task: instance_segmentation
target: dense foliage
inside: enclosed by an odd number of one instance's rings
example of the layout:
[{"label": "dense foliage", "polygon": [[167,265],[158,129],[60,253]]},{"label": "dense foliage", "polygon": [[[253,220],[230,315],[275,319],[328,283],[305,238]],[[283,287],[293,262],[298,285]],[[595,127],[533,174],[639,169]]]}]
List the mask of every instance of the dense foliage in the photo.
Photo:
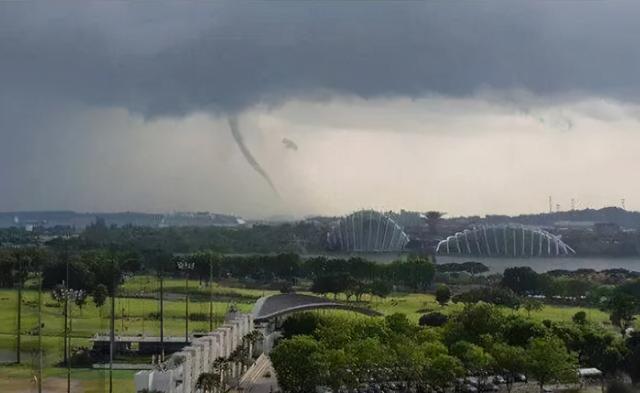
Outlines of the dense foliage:
[{"label": "dense foliage", "polygon": [[629,350],[622,339],[587,321],[581,324],[569,323],[540,323],[524,317],[504,313],[494,306],[484,303],[466,305],[463,310],[455,313],[440,327],[422,327],[412,324],[403,314],[395,314],[382,318],[352,318],[337,315],[301,314],[292,317],[284,328],[285,339],[278,344],[271,355],[281,388],[286,392],[312,391],[316,385],[325,385],[336,391],[342,388],[353,388],[363,383],[396,381],[419,391],[439,390],[457,385],[457,378],[467,375],[480,376],[495,373],[505,375],[512,385],[517,373],[526,373],[542,387],[547,384],[561,382],[572,382],[576,380],[576,369],[580,366],[598,367],[610,374],[633,366],[628,356]]}]

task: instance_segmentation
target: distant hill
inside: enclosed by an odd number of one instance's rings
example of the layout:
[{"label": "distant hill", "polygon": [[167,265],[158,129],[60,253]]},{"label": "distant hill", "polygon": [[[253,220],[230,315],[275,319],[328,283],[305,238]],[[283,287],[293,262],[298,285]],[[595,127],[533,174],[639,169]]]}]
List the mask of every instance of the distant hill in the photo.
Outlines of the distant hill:
[{"label": "distant hill", "polygon": [[160,214],[132,212],[121,212],[107,213],[91,212],[83,213],[71,211],[19,211],[17,212],[0,212],[0,228],[35,226],[53,227],[58,226],[64,226],[73,227],[80,230],[86,227],[98,219],[104,220],[105,224],[119,226],[128,225],[156,227],[161,226],[232,226],[244,224],[244,220],[236,216],[203,212]]},{"label": "distant hill", "polygon": [[640,212],[633,211],[629,211],[616,207],[606,207],[601,209],[588,209],[536,214],[531,214],[514,216],[498,215],[486,215],[486,221],[490,223],[496,223],[513,222],[530,225],[547,226],[552,226],[557,223],[565,221],[574,222],[613,223],[614,223],[626,228],[640,229]]}]

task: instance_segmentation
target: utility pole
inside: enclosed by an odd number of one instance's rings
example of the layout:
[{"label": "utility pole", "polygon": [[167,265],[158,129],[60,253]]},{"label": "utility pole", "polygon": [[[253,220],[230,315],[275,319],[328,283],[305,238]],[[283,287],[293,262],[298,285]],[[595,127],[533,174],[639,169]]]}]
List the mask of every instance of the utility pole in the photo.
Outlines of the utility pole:
[{"label": "utility pole", "polygon": [[549,213],[553,213],[553,208],[552,197],[551,194],[548,198],[549,209]]}]

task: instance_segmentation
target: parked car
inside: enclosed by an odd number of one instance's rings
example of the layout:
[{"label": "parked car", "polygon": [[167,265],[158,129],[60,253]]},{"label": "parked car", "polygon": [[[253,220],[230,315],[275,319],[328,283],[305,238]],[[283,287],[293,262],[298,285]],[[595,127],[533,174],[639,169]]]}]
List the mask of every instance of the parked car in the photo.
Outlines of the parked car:
[{"label": "parked car", "polygon": [[498,384],[498,385],[507,383],[504,377],[500,375],[496,375],[491,378],[493,379],[491,379],[494,384]]},{"label": "parked car", "polygon": [[478,389],[474,386],[470,384],[463,384],[460,389],[461,392],[464,393],[478,393]]},{"label": "parked car", "polygon": [[477,377],[466,377],[465,380],[466,383],[471,385],[477,387],[479,383],[479,381]]},{"label": "parked car", "polygon": [[494,392],[499,390],[498,386],[492,383],[483,383],[478,386],[479,391],[484,392]]},{"label": "parked car", "polygon": [[517,382],[527,382],[527,376],[521,373],[516,373],[514,376],[514,380]]}]

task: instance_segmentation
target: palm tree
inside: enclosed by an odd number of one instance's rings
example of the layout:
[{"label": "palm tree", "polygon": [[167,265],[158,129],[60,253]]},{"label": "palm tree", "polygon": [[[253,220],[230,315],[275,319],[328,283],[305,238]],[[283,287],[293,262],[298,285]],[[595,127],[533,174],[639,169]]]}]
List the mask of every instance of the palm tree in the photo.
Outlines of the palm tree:
[{"label": "palm tree", "polygon": [[254,349],[256,345],[256,343],[263,339],[263,334],[259,331],[254,329],[243,337],[243,345],[249,344],[248,345],[248,355],[250,359],[249,360],[253,357]]},{"label": "palm tree", "polygon": [[226,391],[230,390],[230,386],[228,382],[228,375],[230,368],[231,370],[230,360],[223,357],[219,357],[214,360],[212,367],[215,372],[211,373],[217,376],[218,385],[213,386],[222,390],[222,391]]},{"label": "palm tree", "polygon": [[220,374],[216,373],[202,373],[198,378],[196,385],[196,389],[201,389],[203,393],[210,393],[214,392],[214,389],[218,389],[223,387],[221,381],[222,379]]}]

